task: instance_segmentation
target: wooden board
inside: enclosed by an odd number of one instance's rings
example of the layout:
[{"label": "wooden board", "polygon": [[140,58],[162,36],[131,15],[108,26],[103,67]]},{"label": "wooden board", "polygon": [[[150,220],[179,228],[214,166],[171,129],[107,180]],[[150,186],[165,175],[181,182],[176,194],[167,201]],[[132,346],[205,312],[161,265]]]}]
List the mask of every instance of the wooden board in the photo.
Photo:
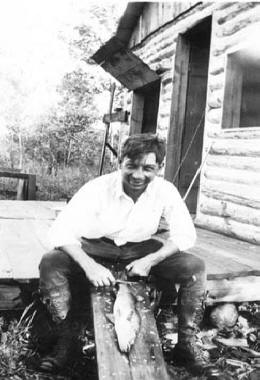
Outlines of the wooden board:
[{"label": "wooden board", "polygon": [[196,245],[187,251],[196,255],[203,259],[206,263],[208,275],[208,279],[217,279],[221,273],[221,278],[228,277],[232,274],[238,276],[243,272],[250,274],[251,271],[256,270],[260,270],[260,247],[252,244],[209,231],[201,228],[197,228],[197,236],[198,234]]},{"label": "wooden board", "polygon": [[119,351],[113,324],[107,316],[112,313],[114,298],[110,290],[102,290],[92,289],[92,298],[94,325],[98,367],[99,380],[159,380],[167,380],[168,376],[162,352],[161,345],[153,315],[150,309],[149,297],[147,292],[142,284],[138,283],[133,286],[134,295],[138,295],[137,309],[141,319],[141,327],[137,338],[128,356]]},{"label": "wooden board", "polygon": [[190,53],[190,47],[189,43],[185,37],[181,35],[178,36],[175,58],[173,82],[174,83],[171,100],[170,123],[168,132],[165,174],[165,178],[170,181],[173,181],[176,186],[178,186],[178,177],[176,174],[179,166],[181,154],[181,143],[184,125],[185,115],[185,110],[188,81],[188,73]]},{"label": "wooden board", "polygon": [[36,220],[45,219],[54,220],[56,216],[56,210],[65,206],[65,202],[41,201],[26,201],[0,200],[0,219],[32,219]]},{"label": "wooden board", "polygon": [[65,202],[23,201],[0,201],[0,279],[33,279],[39,277],[38,268],[42,255],[50,249],[47,240],[48,231],[57,214],[57,209],[64,207]]}]

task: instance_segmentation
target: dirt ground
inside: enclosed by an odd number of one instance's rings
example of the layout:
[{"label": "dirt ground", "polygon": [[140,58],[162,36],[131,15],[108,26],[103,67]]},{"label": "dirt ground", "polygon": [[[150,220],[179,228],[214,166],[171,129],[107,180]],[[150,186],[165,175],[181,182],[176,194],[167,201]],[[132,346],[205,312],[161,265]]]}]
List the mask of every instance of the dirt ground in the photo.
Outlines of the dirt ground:
[{"label": "dirt ground", "polygon": [[[198,337],[205,349],[210,352],[212,368],[211,376],[205,377],[194,377],[184,369],[173,365],[172,351],[177,338],[177,316],[172,308],[159,309],[156,316],[157,323],[170,380],[207,380],[255,380],[260,379],[260,303],[247,303],[234,306],[237,311],[236,324],[229,328],[221,326],[212,326],[212,322],[209,317],[212,310],[207,311],[202,331]],[[84,380],[98,380],[93,333],[89,330],[81,339],[83,349],[74,361],[67,366],[62,373],[51,375],[38,372],[35,368],[39,355],[31,339],[31,322],[32,314],[21,318],[19,313],[5,313],[0,316],[0,331],[1,335],[0,346],[0,380]]]}]

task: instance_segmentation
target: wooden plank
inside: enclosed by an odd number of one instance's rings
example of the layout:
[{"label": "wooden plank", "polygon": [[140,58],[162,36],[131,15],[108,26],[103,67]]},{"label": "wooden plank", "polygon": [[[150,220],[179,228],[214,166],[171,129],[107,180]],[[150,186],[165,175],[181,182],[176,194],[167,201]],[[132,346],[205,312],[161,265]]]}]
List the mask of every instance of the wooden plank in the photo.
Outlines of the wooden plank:
[{"label": "wooden plank", "polygon": [[28,181],[27,196],[27,200],[35,200],[36,198],[36,175],[32,174],[29,174]]},{"label": "wooden plank", "polygon": [[47,239],[48,231],[52,223],[52,220],[36,220],[30,219],[24,220],[4,219],[1,220],[0,239],[0,251],[8,257],[8,260],[12,269],[12,278],[17,279],[29,279],[38,278],[38,266],[43,254],[51,248],[47,244]]},{"label": "wooden plank", "polygon": [[238,277],[228,279],[216,280],[211,280],[207,282],[208,297],[206,302],[208,305],[219,302],[239,302],[260,301],[260,294],[259,290],[260,286],[260,275],[256,276],[252,276]]},{"label": "wooden plank", "polygon": [[126,111],[120,110],[122,111],[115,112],[111,114],[105,114],[103,118],[103,123],[107,123],[120,122],[127,122],[128,116],[128,111]]},{"label": "wooden plank", "polygon": [[204,260],[206,264],[208,276],[208,279],[216,279],[221,273],[221,278],[228,277],[232,274],[240,277],[241,272],[247,272],[249,275],[252,270],[260,270],[260,263],[259,246],[235,239],[200,228],[197,228],[197,234],[198,236],[196,244],[193,248],[189,249],[188,252],[196,255]]},{"label": "wooden plank", "polygon": [[130,135],[138,133],[141,133],[143,120],[144,102],[144,94],[140,93],[141,92],[134,91],[133,94],[132,103],[132,107],[130,119]]},{"label": "wooden plank", "polygon": [[95,289],[92,290],[92,299],[96,347],[97,355],[99,379],[110,380],[149,380],[168,379],[166,367],[163,357],[161,346],[154,318],[150,308],[149,298],[148,293],[143,284],[138,283],[132,287],[135,295],[138,296],[137,310],[141,318],[141,327],[138,336],[132,349],[128,355],[120,353],[117,343],[113,325],[107,316],[112,313],[113,303],[113,292],[103,289],[99,290]]},{"label": "wooden plank", "polygon": [[49,219],[54,220],[56,216],[56,209],[63,208],[66,204],[65,202],[41,201],[26,201],[0,200],[0,219],[31,219],[38,220],[42,219],[46,220]]},{"label": "wooden plank", "polygon": [[190,49],[189,42],[181,35],[179,35],[177,43],[175,59],[175,64],[173,82],[172,100],[171,104],[170,121],[170,126],[168,131],[166,159],[165,178],[170,181],[174,181],[175,185],[178,186],[178,177],[176,174],[180,161],[181,153],[181,142],[184,124],[188,78],[188,72]]},{"label": "wooden plank", "polygon": [[228,55],[226,74],[226,81],[224,97],[223,108],[222,128],[238,128],[240,125],[241,97],[242,97],[242,82],[243,78],[242,75],[242,71],[239,65],[234,57]]},{"label": "wooden plank", "polygon": [[24,306],[22,303],[21,295],[21,291],[19,287],[14,285],[6,284],[0,284],[0,310],[11,310],[18,309],[22,307],[24,308]]},{"label": "wooden plank", "polygon": [[[9,279],[13,278],[13,272],[12,267],[8,256],[1,248],[0,251],[0,278],[3,279]],[[1,233],[0,231],[0,235],[1,237]],[[2,245],[0,242],[0,246]],[[1,232],[1,228],[0,230]]]},{"label": "wooden plank", "polygon": [[29,174],[17,172],[10,171],[12,172],[6,171],[0,171],[0,177],[14,178],[23,179],[28,179]]},{"label": "wooden plank", "polygon": [[147,84],[155,81],[160,79],[156,72],[150,69],[148,65],[146,64],[138,57],[132,52],[124,48],[109,56],[105,61],[101,63],[102,68],[107,71],[113,76],[122,84],[130,90],[134,90]]}]

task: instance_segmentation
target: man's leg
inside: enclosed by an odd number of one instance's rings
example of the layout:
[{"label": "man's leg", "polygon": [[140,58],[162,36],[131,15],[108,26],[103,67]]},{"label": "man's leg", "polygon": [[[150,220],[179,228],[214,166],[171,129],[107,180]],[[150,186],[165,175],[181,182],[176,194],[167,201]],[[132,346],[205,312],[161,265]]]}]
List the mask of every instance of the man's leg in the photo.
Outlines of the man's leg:
[{"label": "man's leg", "polygon": [[178,294],[178,343],[175,347],[174,352],[174,357],[175,361],[189,366],[191,371],[201,373],[208,365],[208,354],[201,349],[197,344],[196,339],[196,335],[203,318],[203,303],[205,295],[206,277],[205,265],[202,260],[190,254],[180,252],[168,258],[153,268],[151,273],[160,278],[180,284],[180,288]]},{"label": "man's leg", "polygon": [[[53,352],[42,360],[40,367],[42,370],[51,371],[61,368],[65,365],[73,352],[77,347],[77,342],[80,331],[80,325],[75,319],[74,312],[76,301],[77,286],[80,282],[79,280],[84,278],[84,274],[80,267],[64,252],[60,250],[53,250],[43,256],[40,265],[40,291],[42,300],[53,320],[55,327],[57,339]],[[76,284],[74,279],[78,280]]]}]

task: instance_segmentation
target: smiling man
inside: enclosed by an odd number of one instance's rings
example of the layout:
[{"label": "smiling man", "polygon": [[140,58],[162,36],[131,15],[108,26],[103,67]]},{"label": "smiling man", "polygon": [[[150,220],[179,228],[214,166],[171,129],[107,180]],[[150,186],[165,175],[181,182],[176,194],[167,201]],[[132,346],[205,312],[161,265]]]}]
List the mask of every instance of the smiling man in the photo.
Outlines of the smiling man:
[{"label": "smiling man", "polygon": [[[195,244],[196,233],[190,216],[186,207],[174,185],[158,176],[165,156],[165,142],[155,134],[131,135],[124,143],[121,151],[120,170],[97,178],[84,185],[74,196],[53,224],[51,231],[51,239],[54,250],[43,256],[40,266],[40,289],[43,301],[58,327],[59,331],[57,345],[52,354],[42,360],[41,369],[51,370],[64,366],[77,331],[72,329],[74,311],[81,302],[79,295],[83,282],[86,293],[91,285],[97,287],[113,285],[116,280],[109,268],[112,265],[124,268],[129,277],[154,275],[161,282],[166,282],[170,291],[174,292],[174,283],[181,284],[178,294],[179,308],[178,343],[175,347],[173,357],[175,361],[186,365],[194,372],[201,373],[208,363],[207,356],[197,344],[196,335],[203,314],[202,305],[204,297],[206,276],[204,263],[193,255],[183,252]],[[158,232],[160,222],[163,217],[168,227],[168,238],[162,238]]]}]

